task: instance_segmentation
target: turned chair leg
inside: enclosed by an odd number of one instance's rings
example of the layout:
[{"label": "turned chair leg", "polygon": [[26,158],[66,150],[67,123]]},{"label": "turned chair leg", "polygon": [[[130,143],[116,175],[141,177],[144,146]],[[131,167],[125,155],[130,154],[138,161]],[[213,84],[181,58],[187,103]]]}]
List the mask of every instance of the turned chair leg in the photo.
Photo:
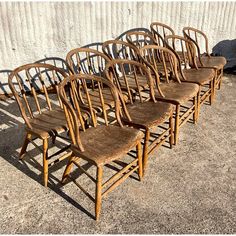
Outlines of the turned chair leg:
[{"label": "turned chair leg", "polygon": [[141,142],[139,142],[136,147],[138,162],[138,167],[139,165],[138,171],[139,179],[141,182],[143,175],[143,168],[142,164],[143,166],[142,159],[142,151]]},{"label": "turned chair leg", "polygon": [[175,120],[175,132],[174,143],[176,146],[178,142],[179,130],[179,116],[180,108],[180,104],[179,104],[177,105],[176,105]]},{"label": "turned chair leg", "polygon": [[170,135],[169,140],[171,150],[172,149],[174,142],[174,134],[173,119],[173,115],[172,113],[169,119],[169,126],[170,130],[169,135]]},{"label": "turned chair leg", "polygon": [[210,83],[211,95],[210,93],[209,100],[211,106],[213,104],[214,96],[214,89],[215,85],[214,87],[215,79],[213,79]]},{"label": "turned chair leg", "polygon": [[47,187],[48,181],[48,139],[43,139],[43,172],[44,182],[44,186]]},{"label": "turned chair leg", "polygon": [[24,155],[27,149],[28,144],[30,143],[31,137],[32,135],[28,133],[27,133],[25,137],[25,139],[19,155],[20,160],[24,159],[23,158],[23,154]]},{"label": "turned chair leg", "polygon": [[147,129],[145,135],[144,141],[143,154],[143,177],[145,172],[146,168],[148,159],[148,145],[150,137],[150,131],[151,130]]},{"label": "turned chair leg", "polygon": [[72,166],[73,168],[73,161],[75,157],[73,156],[71,156],[68,161],[67,165],[63,174],[62,181],[61,181],[63,184],[71,172]]},{"label": "turned chair leg", "polygon": [[199,119],[200,115],[201,101],[201,95],[200,97],[201,90],[201,86],[197,95],[197,122]]},{"label": "turned chair leg", "polygon": [[99,219],[100,214],[101,210],[102,194],[102,182],[103,168],[102,166],[100,167],[101,166],[97,167],[97,177],[96,182],[97,180],[96,186],[95,203],[95,216],[97,222]]},{"label": "turned chair leg", "polygon": [[198,119],[198,93],[194,98],[194,109],[193,118],[194,124],[196,124]]}]

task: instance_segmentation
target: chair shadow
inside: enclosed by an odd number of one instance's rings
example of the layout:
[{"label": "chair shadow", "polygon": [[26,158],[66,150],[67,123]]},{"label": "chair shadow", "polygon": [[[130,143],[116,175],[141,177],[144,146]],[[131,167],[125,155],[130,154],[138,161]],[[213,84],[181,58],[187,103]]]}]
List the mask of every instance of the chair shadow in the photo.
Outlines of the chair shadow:
[{"label": "chair shadow", "polygon": [[151,31],[149,29],[142,27],[138,28],[133,28],[126,31],[121,34],[117,37],[114,39],[117,40],[126,41],[126,34],[131,32],[138,31],[139,31],[151,34]]},{"label": "chair shadow", "polygon": [[5,70],[0,70],[0,100],[6,100],[7,98],[11,98],[13,95],[8,85],[8,78],[10,74],[13,71],[9,69],[3,69]]},{"label": "chair shadow", "polygon": [[94,43],[88,44],[81,47],[82,48],[90,48],[96,50],[100,52],[104,52],[102,50],[102,46],[103,42],[96,42]]},{"label": "chair shadow", "polygon": [[212,51],[212,55],[215,56],[223,56],[226,58],[227,62],[225,66],[224,67],[224,72],[231,74],[236,74],[236,39],[232,39],[234,40],[223,40],[219,42],[213,47]]},{"label": "chair shadow", "polygon": [[70,71],[70,69],[67,63],[63,58],[57,57],[48,57],[35,61],[35,63],[40,63],[49,64],[55,66],[60,69],[67,73],[71,72]]}]

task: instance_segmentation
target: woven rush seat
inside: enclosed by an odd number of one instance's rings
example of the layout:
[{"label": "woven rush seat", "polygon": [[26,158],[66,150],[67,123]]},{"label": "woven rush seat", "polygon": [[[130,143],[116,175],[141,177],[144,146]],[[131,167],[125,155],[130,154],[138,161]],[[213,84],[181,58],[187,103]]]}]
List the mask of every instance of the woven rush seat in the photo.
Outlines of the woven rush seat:
[{"label": "woven rush seat", "polygon": [[98,166],[106,164],[114,160],[116,160],[122,157],[134,146],[134,142],[143,138],[143,134],[141,131],[127,127],[122,127],[112,125],[106,126],[102,125],[88,129],[86,132],[81,133],[81,139],[83,140],[83,144],[85,151],[81,152],[77,147],[72,145],[71,148],[74,154],[79,157],[83,158],[93,163]]},{"label": "woven rush seat", "polygon": [[[161,90],[165,96],[164,99],[167,99],[175,103],[183,103],[196,96],[199,90],[199,85],[192,83],[177,83],[172,82],[168,83],[161,83],[160,86]],[[158,93],[157,89],[155,97],[158,98],[162,98]]]},{"label": "woven rush seat", "polygon": [[[204,56],[200,58],[202,59],[201,60],[204,66],[207,67],[213,67],[217,69],[222,69],[227,62],[225,58],[224,57],[210,56],[212,57]],[[198,62],[198,65],[201,66],[200,62]]]},{"label": "woven rush seat", "polygon": [[200,85],[204,85],[208,83],[210,81],[214,79],[215,73],[214,69],[210,69],[206,68],[194,69],[195,68],[191,69],[184,69],[183,72],[186,78],[186,80],[182,79],[181,75],[180,77],[182,81],[198,83]]},{"label": "woven rush seat", "polygon": [[[129,113],[132,118],[132,123],[137,125],[141,127],[141,128],[157,126],[167,120],[172,112],[173,112],[174,106],[171,104],[163,102],[159,102],[153,103],[153,101],[149,101],[144,103],[137,102],[133,104],[128,104],[127,107]],[[126,123],[129,123],[126,119],[122,120]]]},{"label": "woven rush seat", "polygon": [[60,108],[51,111],[47,110],[48,111],[43,111],[41,114],[37,115],[29,121],[29,122],[32,127],[32,129],[27,128],[26,126],[26,130],[31,133],[39,135],[42,138],[48,138],[53,135],[58,134],[62,132],[67,130],[67,125],[64,113],[64,111]]}]

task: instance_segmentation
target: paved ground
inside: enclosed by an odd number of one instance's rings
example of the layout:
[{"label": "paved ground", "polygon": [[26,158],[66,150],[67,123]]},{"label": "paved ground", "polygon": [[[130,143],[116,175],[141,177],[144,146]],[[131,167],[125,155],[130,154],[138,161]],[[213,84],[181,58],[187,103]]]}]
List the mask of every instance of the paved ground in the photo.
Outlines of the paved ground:
[{"label": "paved ground", "polygon": [[[104,199],[100,222],[93,221],[93,215],[94,205],[78,188],[72,181],[62,187],[59,182],[64,168],[65,162],[55,169],[51,170],[51,181],[50,188],[44,188],[41,184],[41,156],[31,145],[29,153],[22,162],[17,159],[23,136],[22,124],[16,104],[10,101],[0,103],[0,189],[0,233],[55,233],[146,233],[236,233],[236,98],[236,76],[228,75],[224,79],[222,89],[217,92],[216,100],[212,107],[204,105],[201,111],[199,123],[195,125],[188,123],[181,129],[179,145],[172,150],[162,147],[151,156],[148,171],[142,183],[130,178]],[[92,184],[81,175],[77,180],[92,191]]]}]

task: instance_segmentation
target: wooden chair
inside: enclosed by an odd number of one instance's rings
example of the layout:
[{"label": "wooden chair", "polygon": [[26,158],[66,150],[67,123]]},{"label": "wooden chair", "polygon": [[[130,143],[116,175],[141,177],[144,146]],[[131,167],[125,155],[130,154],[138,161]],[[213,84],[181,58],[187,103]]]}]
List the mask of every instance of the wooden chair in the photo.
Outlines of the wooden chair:
[{"label": "wooden chair", "polygon": [[[68,75],[62,70],[54,66],[46,64],[34,63],[21,66],[15,69],[9,76],[9,85],[11,90],[14,95],[25,123],[26,136],[20,152],[20,158],[22,159],[27,147],[30,142],[37,146],[34,141],[37,137],[43,141],[43,174],[44,186],[47,186],[48,180],[48,168],[57,162],[57,161],[49,163],[50,156],[48,156],[48,142],[51,137],[54,144],[57,137],[61,137],[60,134],[68,130],[64,114],[62,108],[61,100],[59,98],[57,94],[59,83]],[[67,150],[69,146],[65,146],[65,147],[52,155],[52,156],[56,156]],[[58,160],[62,160],[71,155],[71,152],[68,153],[60,156]]]},{"label": "wooden chair", "polygon": [[171,35],[175,35],[175,33],[173,29],[169,26],[160,22],[153,22],[150,24],[150,28],[153,35],[156,40],[157,44],[164,47],[165,45],[165,40],[164,40],[166,36]]},{"label": "wooden chair", "polygon": [[126,34],[126,38],[127,42],[136,47],[139,49],[146,45],[148,45],[152,44],[157,45],[156,39],[154,38],[152,34],[139,31],[131,31],[133,32],[129,32]]},{"label": "wooden chair", "polygon": [[[96,220],[98,220],[100,214],[102,197],[104,197],[133,173],[137,170],[141,181],[142,176],[142,164],[141,141],[143,134],[136,129],[124,126],[121,120],[121,108],[120,103],[124,103],[115,86],[105,79],[101,77],[85,74],[81,74],[77,75],[73,75],[67,78],[61,83],[59,91],[60,97],[63,103],[66,117],[72,142],[71,148],[73,155],[70,159],[67,165],[62,178],[63,182],[69,175],[74,164],[96,184],[96,190],[95,199],[86,191],[81,187],[82,191],[88,196],[95,201],[95,210]],[[137,155],[132,157],[130,162],[109,179],[103,182],[103,172],[107,164],[117,162],[133,148],[137,148]],[[88,106],[91,118],[88,129],[80,129],[79,124],[84,122],[80,115],[80,105],[79,98],[76,94],[81,88],[87,96],[90,105]],[[107,86],[109,88],[115,104],[115,111],[116,125],[108,125],[108,121],[105,108],[104,107],[106,97],[103,95],[102,84]],[[93,82],[98,84],[101,106],[103,109],[103,117],[97,117],[94,111],[93,105],[90,94],[91,89],[86,85],[93,81]],[[84,169],[79,163],[79,159],[83,159],[92,165],[97,169],[95,178]],[[71,103],[67,97],[65,91],[66,86],[71,89],[74,103]]]},{"label": "wooden chair", "polygon": [[[138,32],[133,32],[127,33],[127,34],[126,38],[129,43],[133,45],[139,49],[147,45],[159,45],[153,35],[147,33],[136,31]],[[158,72],[160,76],[166,75],[164,74],[166,73],[170,73],[171,70],[170,65],[170,64],[167,60],[166,63],[165,67],[166,68],[162,67],[161,59],[159,58],[158,57],[156,63],[159,63],[158,68],[159,68]]]},{"label": "wooden chair", "polygon": [[[123,117],[123,121],[130,126],[135,127],[142,130],[145,134],[143,151],[143,170],[145,171],[147,166],[148,156],[154,149],[161,145],[169,138],[170,147],[172,148],[173,140],[173,133],[172,120],[173,106],[170,104],[162,102],[158,102],[155,100],[153,79],[151,75],[149,70],[141,63],[135,61],[123,59],[114,59],[107,64],[105,70],[106,76],[119,90],[122,95],[123,90],[121,90],[120,81],[122,77],[124,79],[129,96],[129,101],[125,104],[123,104],[123,109],[128,111],[129,116]],[[142,75],[142,82],[145,78],[149,88],[149,94],[143,94],[139,86]],[[135,81],[131,85],[136,84],[137,93],[135,101],[131,94],[131,87],[129,84],[131,80]],[[153,130],[159,128],[161,129],[161,133]],[[163,127],[163,123],[167,122],[167,127]]]},{"label": "wooden chair", "polygon": [[177,51],[182,52],[183,61],[182,59],[181,64],[179,67],[183,67],[183,71],[179,71],[183,74],[181,78],[183,82],[189,82],[198,84],[200,87],[200,99],[199,112],[200,110],[200,105],[204,102],[209,98],[209,102],[211,105],[214,99],[215,91],[215,82],[216,74],[214,69],[205,67],[198,67],[196,63],[196,51],[193,42],[181,36],[173,35],[172,36],[168,36],[165,38],[166,42],[170,48],[176,52]]},{"label": "wooden chair", "polygon": [[[118,40],[108,40],[103,43],[102,49],[105,55],[107,55],[111,60],[116,59],[125,59],[139,61],[139,52],[137,48],[131,44],[127,42],[122,41]],[[142,78],[142,76],[140,76],[139,85],[139,89],[144,90],[149,87],[148,86],[146,78]],[[136,84],[134,84],[134,80],[127,75],[127,79],[129,80],[129,87],[133,89],[132,93],[135,93]],[[121,87],[125,89],[126,87],[125,81],[121,79],[120,81]]]},{"label": "wooden chair", "polygon": [[[198,56],[197,59],[197,63],[199,67],[205,67],[214,68],[216,71],[217,75],[215,83],[216,83],[215,86],[219,88],[219,90],[222,82],[223,70],[223,68],[227,61],[226,61],[225,57],[219,56],[211,56],[209,52],[208,39],[205,33],[195,28],[191,27],[184,27],[183,30],[184,37],[188,39],[192,40],[197,49]],[[200,46],[205,45],[202,47]]]},{"label": "wooden chair", "polygon": [[[178,62],[180,63],[179,58],[170,50],[164,47],[153,45],[147,45],[140,49],[140,53],[146,63],[153,71],[156,75],[156,85],[157,87],[155,95],[156,99],[162,101],[175,105],[175,140],[174,138],[175,144],[177,144],[179,133],[179,128],[189,120],[192,114],[194,122],[196,122],[198,117],[199,91],[199,87],[197,84],[189,83],[182,83],[179,77],[180,73],[178,73]],[[159,65],[162,63],[161,69],[164,69],[166,71],[165,76],[160,79],[158,75]],[[167,69],[166,65],[168,61],[171,69],[171,73],[167,73]],[[193,103],[190,107],[185,105],[190,102]],[[180,108],[184,108],[182,112],[181,113]],[[181,70],[180,66],[179,70]]]},{"label": "wooden chair", "polygon": [[[66,60],[72,72],[71,74],[89,74],[103,77],[105,66],[110,60],[105,54],[96,50],[89,48],[77,48],[68,52],[67,57],[66,55]],[[90,92],[90,98],[93,103],[94,108],[99,112],[101,112],[100,101],[100,97],[99,90],[97,86],[92,79],[87,82],[92,83],[87,85],[92,89]],[[114,108],[114,102],[112,97],[110,93],[110,89],[103,86],[103,95],[106,96],[106,102],[105,106],[106,110]],[[80,91],[81,100],[80,100],[83,105],[88,106],[88,102],[86,94]],[[124,99],[128,98],[126,96]]]}]

